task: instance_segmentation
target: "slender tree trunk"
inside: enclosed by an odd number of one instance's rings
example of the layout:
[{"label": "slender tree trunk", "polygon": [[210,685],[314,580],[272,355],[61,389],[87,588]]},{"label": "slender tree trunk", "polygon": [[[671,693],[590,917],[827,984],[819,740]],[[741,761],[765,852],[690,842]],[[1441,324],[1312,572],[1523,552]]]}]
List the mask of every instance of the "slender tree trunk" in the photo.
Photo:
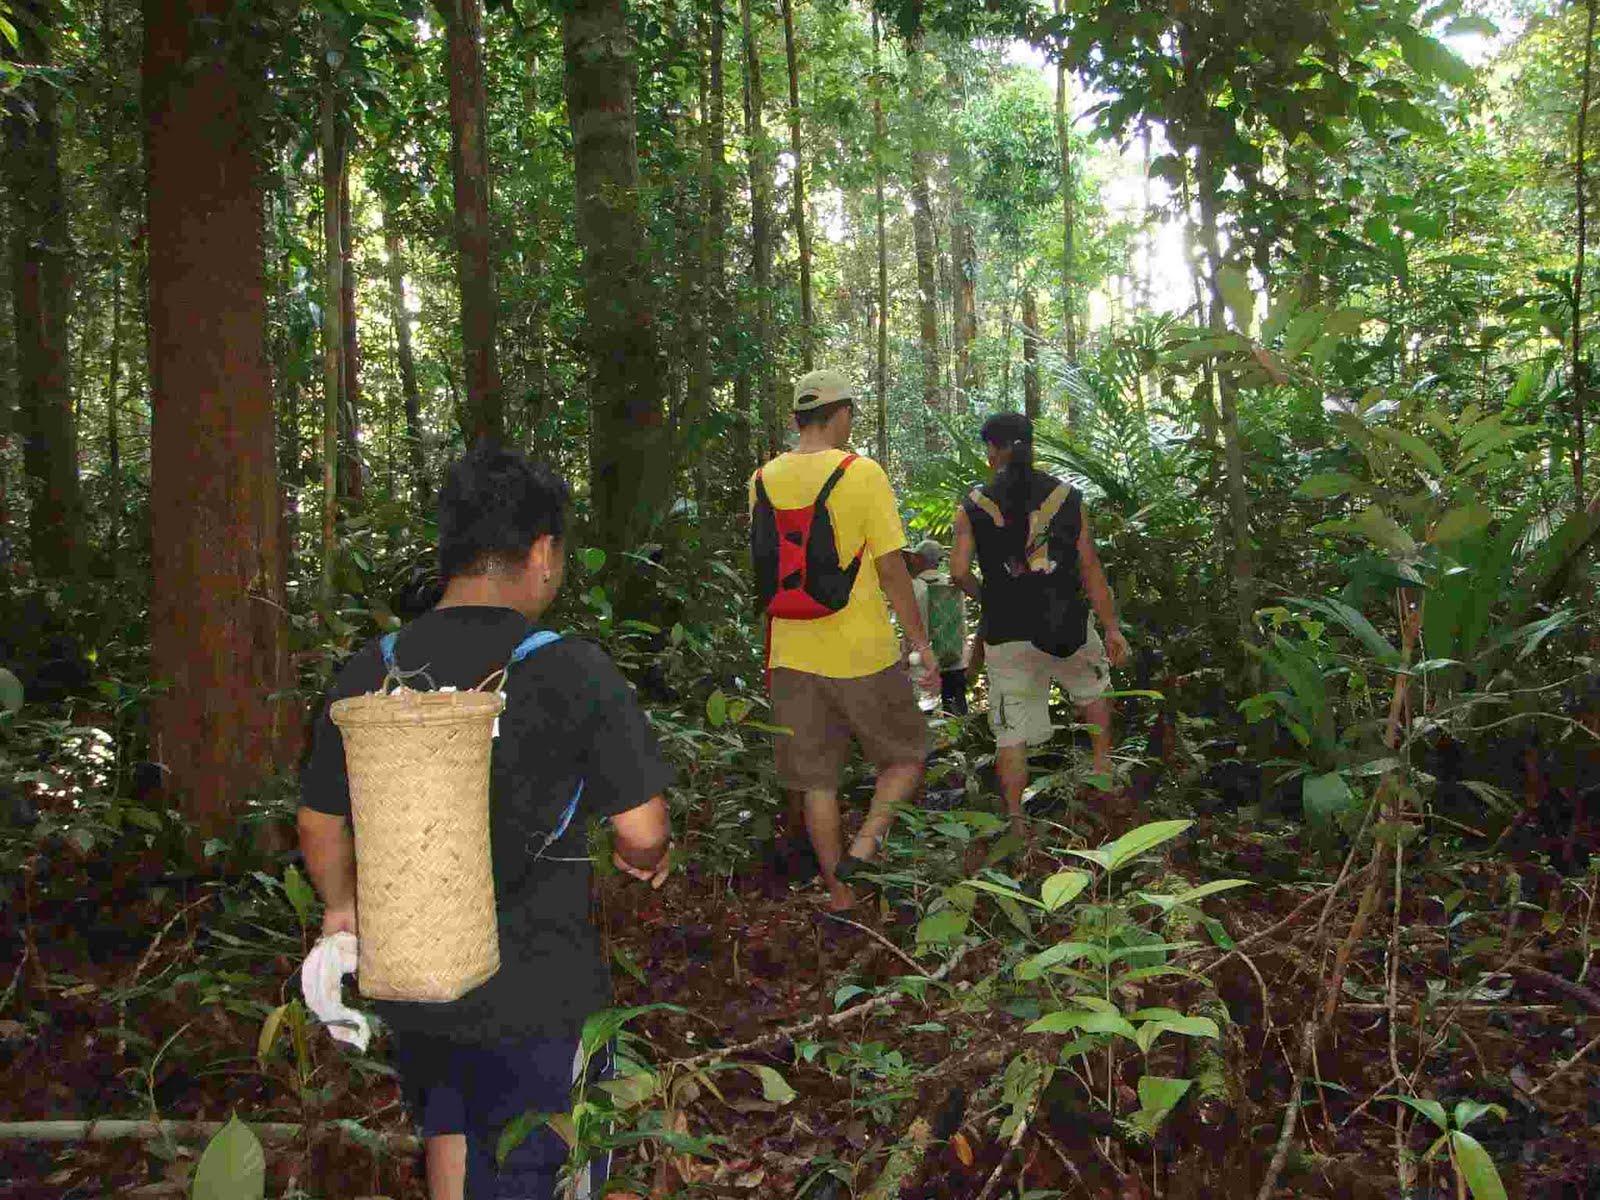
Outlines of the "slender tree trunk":
[{"label": "slender tree trunk", "polygon": [[922,368],[924,443],[928,452],[936,452],[940,445],[937,415],[939,411],[940,369],[934,230],[930,187],[931,157],[928,148],[928,107],[924,74],[922,40],[920,34],[908,39],[906,47],[909,83],[918,120],[912,134],[913,141],[910,154],[914,244],[918,285],[919,328]]},{"label": "slender tree trunk", "polygon": [[364,500],[365,473],[360,442],[361,393],[359,383],[359,357],[355,298],[356,282],[353,260],[353,238],[350,193],[350,131],[344,122],[339,123],[339,202],[341,343],[342,347],[341,396],[344,452],[340,482],[347,498],[358,505]]},{"label": "slender tree trunk", "polygon": [[428,477],[421,422],[421,403],[411,338],[410,315],[405,306],[403,246],[392,211],[384,214],[384,230],[391,311],[397,350],[396,354],[402,392],[406,443],[413,495],[425,511],[431,502],[431,485]]},{"label": "slender tree trunk", "polygon": [[613,552],[638,543],[654,517],[664,509],[670,492],[670,465],[662,402],[662,371],[653,316],[655,305],[638,195],[639,180],[634,103],[634,46],[622,0],[580,0],[564,11],[563,34],[567,102],[573,140],[577,236],[583,255],[585,334],[590,362],[591,430],[591,493],[599,544]]},{"label": "slender tree trunk", "polygon": [[1038,360],[1040,335],[1038,319],[1036,294],[1031,284],[1025,284],[1022,299],[1022,310],[1025,414],[1031,418],[1038,418],[1041,410],[1041,385]]},{"label": "slender tree trunk", "polygon": [[[341,168],[338,85],[334,70],[328,66],[324,74],[320,122],[324,268],[322,321],[323,385],[323,428],[322,567],[320,601],[325,613],[332,613],[338,555],[338,531],[340,431],[339,409],[343,388],[344,361],[342,326],[343,259],[339,201]],[[327,58],[336,54],[330,25]]]},{"label": "slender tree trunk", "polygon": [[[707,187],[708,283],[707,309],[712,319],[708,348],[708,407],[718,385],[727,379],[727,338],[735,323],[735,312],[727,276],[727,242],[728,212],[726,158],[726,22],[722,0],[707,0],[710,38],[709,65],[709,106],[707,128],[707,145],[710,174]],[[739,481],[756,468],[749,435],[748,402],[738,410],[733,432],[735,476]],[[743,507],[744,491],[737,487],[736,507]]]},{"label": "slender tree trunk", "polygon": [[[4,97],[7,139],[4,170],[12,195],[12,263],[13,317],[18,377],[18,426],[23,438],[23,461],[29,500],[29,557],[35,571],[48,578],[74,577],[81,566],[82,507],[78,473],[68,328],[72,291],[70,276],[70,228],[59,156],[58,86],[39,74],[31,74],[23,85]],[[22,59],[33,64],[49,65],[56,6],[48,0],[14,0]]]},{"label": "slender tree trunk", "polygon": [[793,186],[793,220],[796,233],[799,262],[801,297],[801,344],[803,367],[808,371],[814,367],[814,347],[815,331],[811,271],[811,251],[805,211],[806,200],[796,40],[793,12],[793,0],[781,0],[788,73],[790,143],[793,160],[791,175]]},{"label": "slender tree trunk", "polygon": [[492,263],[486,118],[486,84],[481,50],[482,0],[440,0],[447,31],[452,174],[454,183],[455,226],[462,319],[463,362],[472,437],[499,440],[504,436],[503,396],[496,352],[497,297]]},{"label": "slender tree trunk", "polygon": [[122,360],[123,294],[122,196],[119,177],[118,120],[120,91],[114,53],[115,40],[112,5],[109,0],[101,8],[100,50],[108,65],[108,80],[103,117],[104,174],[101,185],[106,204],[112,297],[109,339],[106,396],[106,427],[108,531],[107,544],[110,562],[117,564],[124,509],[121,440],[119,413]]},{"label": "slender tree trunk", "polygon": [[[978,333],[978,312],[976,300],[976,286],[978,269],[975,233],[970,209],[963,190],[971,174],[970,154],[965,140],[958,130],[949,140],[949,154],[951,189],[951,237],[955,287],[952,298],[955,363],[955,410],[961,413],[968,412],[974,392],[981,382],[974,349]],[[947,64],[946,78],[952,100],[965,108],[965,76],[960,63],[954,56]],[[965,47],[958,47],[955,53],[960,54]]]},{"label": "slender tree trunk", "polygon": [[1585,495],[1586,444],[1586,409],[1589,391],[1587,369],[1582,357],[1583,296],[1587,229],[1586,162],[1586,135],[1587,117],[1592,95],[1593,48],[1600,5],[1596,0],[1586,0],[1585,43],[1579,105],[1577,115],[1574,177],[1577,226],[1576,266],[1572,291],[1573,305],[1570,366],[1573,422],[1573,441],[1571,460],[1576,502],[1582,504]]},{"label": "slender tree trunk", "polygon": [[752,11],[752,0],[740,0],[745,62],[745,83],[744,100],[748,148],[747,153],[751,202],[752,281],[756,293],[753,335],[756,358],[754,384],[765,442],[763,457],[772,457],[782,450],[786,439],[778,408],[768,340],[772,326],[772,250],[770,193],[772,170],[764,125],[760,49]]},{"label": "slender tree trunk", "polygon": [[[1063,343],[1067,359],[1075,364],[1079,353],[1077,329],[1075,232],[1075,182],[1071,149],[1071,124],[1068,111],[1068,78],[1064,55],[1057,63],[1055,115],[1060,160],[1061,188],[1063,212],[1063,251],[1061,292]],[[1079,417],[1069,396],[1068,425],[1075,429]],[[1062,11],[1062,0],[1055,0],[1055,10],[1058,17]]]},{"label": "slender tree trunk", "polygon": [[696,52],[700,114],[699,210],[695,241],[695,282],[692,291],[690,370],[686,401],[685,426],[697,440],[696,458],[688,462],[698,512],[705,514],[711,473],[704,462],[710,444],[698,440],[711,411],[715,377],[712,361],[712,328],[721,315],[721,266],[714,249],[724,235],[725,201],[719,182],[723,167],[723,107],[720,57],[723,51],[723,19],[720,0],[709,0],[696,15]]},{"label": "slender tree trunk", "polygon": [[229,18],[229,0],[145,0],[143,90],[146,136],[150,378],[152,399],[150,656],[152,680],[168,685],[152,701],[152,747],[172,799],[206,836],[222,834],[273,770],[293,759],[299,726],[290,688],[281,531],[282,513],[275,469],[273,397],[265,344],[267,317],[257,131],[266,127],[266,114],[252,109],[266,94],[263,73],[244,66],[244,55],[260,53]]},{"label": "slender tree trunk", "polygon": [[887,468],[889,461],[889,426],[887,396],[889,297],[888,289],[884,155],[887,137],[882,95],[881,39],[877,6],[872,7],[874,139],[873,146],[877,266],[876,294],[877,320],[877,348],[876,394],[878,425],[878,455],[880,464]]}]

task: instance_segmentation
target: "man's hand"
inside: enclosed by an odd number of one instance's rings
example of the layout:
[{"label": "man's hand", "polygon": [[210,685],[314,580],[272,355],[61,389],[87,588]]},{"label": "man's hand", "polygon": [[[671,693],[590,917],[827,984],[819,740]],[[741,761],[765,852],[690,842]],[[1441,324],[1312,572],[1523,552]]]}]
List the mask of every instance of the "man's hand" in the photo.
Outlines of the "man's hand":
[{"label": "man's hand", "polygon": [[1129,644],[1119,626],[1113,626],[1107,632],[1105,640],[1105,646],[1108,659],[1112,665],[1120,667],[1126,663],[1130,653]]},{"label": "man's hand", "polygon": [[940,674],[937,658],[930,645],[922,645],[912,650],[911,663],[914,671],[918,673],[916,677],[922,689],[926,691],[937,691],[941,685]]},{"label": "man's hand", "polygon": [[663,885],[671,870],[671,843],[669,843],[655,868],[647,870],[633,866],[618,853],[613,854],[613,864],[620,872],[642,882],[647,882],[653,890],[658,889]]},{"label": "man's hand", "polygon": [[326,937],[341,932],[358,933],[357,915],[354,906],[326,909],[322,920],[322,936]]}]

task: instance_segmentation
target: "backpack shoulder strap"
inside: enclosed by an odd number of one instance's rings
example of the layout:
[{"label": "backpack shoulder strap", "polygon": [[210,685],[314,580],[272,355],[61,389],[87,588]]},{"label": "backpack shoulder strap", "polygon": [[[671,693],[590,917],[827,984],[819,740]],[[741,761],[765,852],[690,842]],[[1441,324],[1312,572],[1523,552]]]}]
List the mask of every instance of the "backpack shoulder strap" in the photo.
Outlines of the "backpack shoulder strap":
[{"label": "backpack shoulder strap", "polygon": [[814,507],[821,507],[825,506],[833,491],[844,476],[849,467],[858,459],[858,455],[850,453],[842,460],[831,474],[823,486],[814,503]]},{"label": "backpack shoulder strap", "polygon": [[516,646],[507,662],[508,667],[521,661],[534,652],[561,639],[561,634],[548,630],[539,630],[527,636]]},{"label": "backpack shoulder strap", "polygon": [[399,631],[392,631],[385,634],[379,639],[378,643],[384,667],[389,671],[393,671],[395,667],[395,660],[394,651]]},{"label": "backpack shoulder strap", "polygon": [[988,496],[984,492],[981,487],[975,487],[968,497],[970,503],[990,518],[998,528],[1005,527],[1005,519],[998,505]]}]

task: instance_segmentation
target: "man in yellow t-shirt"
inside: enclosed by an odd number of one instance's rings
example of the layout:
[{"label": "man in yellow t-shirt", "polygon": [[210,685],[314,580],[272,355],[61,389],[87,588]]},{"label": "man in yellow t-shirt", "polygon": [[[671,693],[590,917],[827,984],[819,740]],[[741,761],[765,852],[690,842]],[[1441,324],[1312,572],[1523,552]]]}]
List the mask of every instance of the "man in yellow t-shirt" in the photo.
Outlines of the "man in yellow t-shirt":
[{"label": "man in yellow t-shirt", "polygon": [[[805,822],[835,911],[849,909],[855,900],[846,880],[875,855],[897,805],[909,800],[923,779],[927,729],[910,680],[900,663],[900,645],[888,615],[891,605],[915,652],[914,661],[927,686],[938,687],[937,667],[901,553],[906,540],[893,493],[882,467],[860,456],[849,462],[825,503],[841,565],[861,560],[847,603],[837,611],[811,620],[772,619],[769,634],[770,691],[774,723],[791,731],[774,737],[779,778],[785,787],[804,793]],[[795,384],[794,420],[800,436],[797,448],[766,463],[757,474],[773,506],[781,510],[813,505],[832,475],[846,459],[854,411],[855,389],[839,371],[820,370],[808,373]],[[838,787],[853,736],[879,772],[868,817],[843,857]],[[750,503],[755,506],[756,480],[751,478]]]}]

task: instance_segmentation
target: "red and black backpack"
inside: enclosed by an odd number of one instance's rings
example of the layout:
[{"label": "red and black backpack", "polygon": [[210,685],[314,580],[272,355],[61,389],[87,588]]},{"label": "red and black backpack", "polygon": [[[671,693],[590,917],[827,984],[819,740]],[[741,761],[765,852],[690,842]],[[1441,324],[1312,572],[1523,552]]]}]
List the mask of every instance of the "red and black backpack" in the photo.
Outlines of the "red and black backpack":
[{"label": "red and black backpack", "polygon": [[776,508],[766,490],[761,471],[756,473],[750,537],[759,610],[770,618],[790,620],[814,620],[837,613],[847,605],[860,568],[864,545],[847,567],[842,566],[827,504],[829,497],[857,456],[850,453],[840,462],[811,504],[797,508]]}]

